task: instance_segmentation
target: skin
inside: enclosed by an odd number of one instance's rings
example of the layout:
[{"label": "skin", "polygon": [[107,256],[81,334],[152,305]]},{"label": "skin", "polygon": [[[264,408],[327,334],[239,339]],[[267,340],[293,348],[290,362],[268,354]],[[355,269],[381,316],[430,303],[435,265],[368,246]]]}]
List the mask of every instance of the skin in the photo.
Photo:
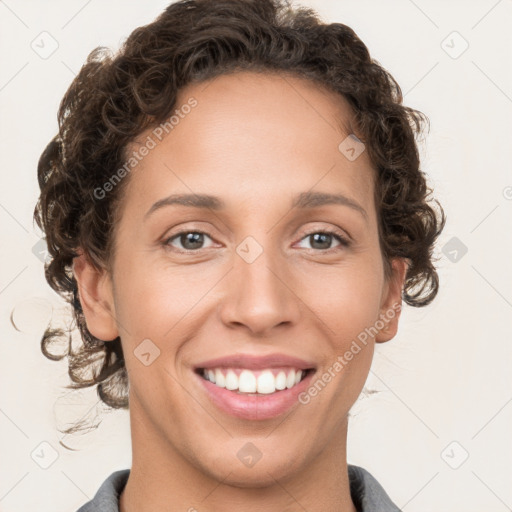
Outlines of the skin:
[{"label": "skin", "polygon": [[[284,75],[243,72],[188,86],[180,91],[176,109],[192,96],[199,102],[139,164],[130,176],[115,239],[116,249],[112,273],[93,267],[84,254],[75,259],[74,271],[88,328],[98,339],[111,340],[120,334],[130,382],[130,414],[133,456],[131,472],[119,504],[122,512],[163,510],[234,511],[356,511],[350,495],[346,456],[347,414],[362,390],[371,365],[375,344],[391,340],[398,330],[399,310],[307,405],[295,404],[289,413],[264,421],[243,420],[222,412],[209,401],[191,370],[198,362],[235,353],[262,355],[278,352],[314,361],[321,376],[360,334],[400,301],[407,264],[403,259],[392,260],[393,276],[386,280],[379,244],[374,196],[374,172],[366,151],[352,162],[337,149],[353,114],[345,99],[306,80]],[[173,193],[208,193],[224,200],[228,206],[223,211],[176,206],[162,207],[144,220],[144,215],[155,202]],[[345,205],[331,204],[303,210],[290,208],[293,196],[306,191],[341,193],[363,206],[367,216]],[[161,353],[149,366],[143,365],[133,352],[143,339],[150,339]],[[237,246],[250,235],[264,251],[250,264],[236,253]],[[236,454],[247,442],[253,443],[263,455],[253,467],[245,467]],[[334,237],[323,242],[307,235],[337,228],[352,244],[346,248]],[[179,237],[164,243],[180,230],[207,232],[202,243],[194,245]],[[138,138],[144,142],[150,129]]]}]

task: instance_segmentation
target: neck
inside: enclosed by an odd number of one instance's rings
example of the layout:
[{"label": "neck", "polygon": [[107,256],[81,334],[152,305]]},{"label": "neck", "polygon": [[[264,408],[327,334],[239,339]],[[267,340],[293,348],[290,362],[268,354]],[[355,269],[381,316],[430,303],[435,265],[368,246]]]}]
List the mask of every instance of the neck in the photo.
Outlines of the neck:
[{"label": "neck", "polygon": [[141,417],[131,409],[130,413],[133,453],[132,468],[126,485],[120,497],[120,512],[149,512],[155,510],[199,512],[259,512],[273,510],[320,512],[357,512],[351,499],[346,456],[347,418],[339,427],[339,435],[300,472],[280,479],[270,478],[268,482],[251,487],[227,484],[230,475],[226,475],[223,481],[205,473],[190,459],[186,459],[169,442],[150,430],[140,421],[133,421],[134,417]]}]

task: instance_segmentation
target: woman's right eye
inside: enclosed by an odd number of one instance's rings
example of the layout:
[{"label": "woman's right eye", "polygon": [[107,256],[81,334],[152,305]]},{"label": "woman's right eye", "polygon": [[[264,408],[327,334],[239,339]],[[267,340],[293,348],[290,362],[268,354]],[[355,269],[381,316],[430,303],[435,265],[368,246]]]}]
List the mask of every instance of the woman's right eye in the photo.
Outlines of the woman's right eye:
[{"label": "woman's right eye", "polygon": [[181,231],[168,238],[164,242],[164,246],[169,247],[169,246],[174,247],[171,242],[177,240],[182,246],[177,252],[196,252],[197,248],[198,249],[204,248],[199,246],[204,243],[204,238],[205,236],[211,239],[211,237],[206,233],[199,231]]}]

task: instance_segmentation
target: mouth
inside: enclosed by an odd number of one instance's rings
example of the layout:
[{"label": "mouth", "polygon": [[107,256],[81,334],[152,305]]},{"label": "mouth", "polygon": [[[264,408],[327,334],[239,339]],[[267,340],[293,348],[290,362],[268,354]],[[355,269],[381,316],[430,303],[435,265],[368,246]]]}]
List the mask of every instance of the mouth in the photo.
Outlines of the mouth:
[{"label": "mouth", "polygon": [[194,369],[201,392],[206,394],[209,402],[216,406],[219,412],[247,420],[260,420],[271,419],[283,414],[293,407],[299,405],[299,396],[310,384],[316,369],[313,363],[289,356],[278,354],[274,354],[261,357],[240,354],[199,363]]}]

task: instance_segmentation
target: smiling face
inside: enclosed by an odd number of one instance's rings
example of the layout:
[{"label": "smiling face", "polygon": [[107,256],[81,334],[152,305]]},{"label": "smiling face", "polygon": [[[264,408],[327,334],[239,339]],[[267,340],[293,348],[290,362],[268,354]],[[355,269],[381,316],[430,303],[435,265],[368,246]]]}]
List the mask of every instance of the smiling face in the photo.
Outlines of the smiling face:
[{"label": "smiling face", "polygon": [[[111,339],[120,334],[129,376],[134,464],[177,466],[192,479],[198,475],[242,487],[261,486],[273,481],[326,471],[330,461],[344,460],[347,414],[360,393],[368,375],[375,341],[385,341],[395,336],[399,314],[393,306],[400,302],[406,264],[394,261],[394,280],[385,280],[374,201],[374,173],[366,151],[351,160],[338,147],[350,133],[342,133],[340,120],[347,124],[352,112],[344,99],[308,81],[287,76],[246,72],[223,76],[181,89],[176,106],[177,110],[193,96],[197,103],[160,142],[152,128],[137,138],[143,145],[149,136],[157,143],[131,173],[117,230],[113,276],[96,276],[85,263],[74,266],[89,330],[100,339]],[[349,358],[343,356],[359,338],[384,318],[386,326],[374,340],[370,335]],[[231,386],[249,392],[253,381],[265,372],[257,397],[225,389],[229,369]],[[245,463],[253,456],[260,457],[254,465]],[[290,376],[291,370],[303,370],[302,374]],[[317,392],[308,392],[317,382]]]}]

